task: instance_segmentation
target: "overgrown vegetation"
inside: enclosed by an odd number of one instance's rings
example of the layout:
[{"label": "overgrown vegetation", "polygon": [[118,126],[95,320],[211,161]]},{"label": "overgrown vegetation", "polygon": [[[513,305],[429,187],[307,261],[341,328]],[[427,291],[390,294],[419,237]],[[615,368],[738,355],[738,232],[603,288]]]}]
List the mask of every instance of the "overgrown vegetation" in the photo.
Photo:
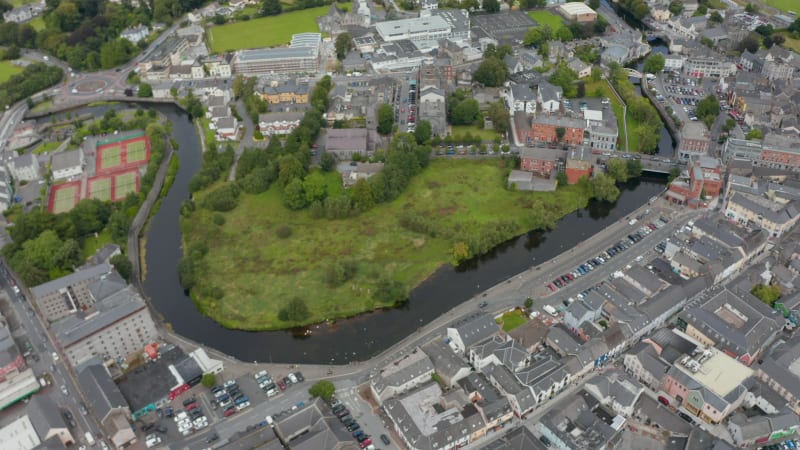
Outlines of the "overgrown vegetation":
[{"label": "overgrown vegetation", "polygon": [[[34,63],[25,67],[22,73],[11,76],[8,80],[0,85],[0,107],[7,107],[21,100],[28,98],[34,94],[58,83],[63,77],[63,70],[56,66],[49,66],[43,63]],[[1,29],[6,24],[0,24]]]},{"label": "overgrown vegetation", "polygon": [[782,294],[779,286],[775,285],[756,284],[750,291],[753,295],[763,302],[772,307],[773,307],[775,302],[780,299]]},{"label": "overgrown vegetation", "polygon": [[637,125],[632,129],[628,127],[628,134],[636,136],[638,143],[638,148],[628,149],[644,153],[655,153],[663,125],[656,109],[648,100],[637,93],[636,88],[630,81],[628,76],[623,67],[615,63],[610,63],[610,80],[617,91],[627,105],[627,112],[635,121]]}]

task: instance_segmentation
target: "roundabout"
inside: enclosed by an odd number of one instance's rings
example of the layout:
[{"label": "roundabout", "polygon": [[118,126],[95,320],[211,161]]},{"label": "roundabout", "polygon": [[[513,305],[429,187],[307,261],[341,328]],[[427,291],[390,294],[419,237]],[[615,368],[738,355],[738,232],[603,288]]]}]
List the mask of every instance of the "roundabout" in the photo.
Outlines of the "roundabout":
[{"label": "roundabout", "polygon": [[78,81],[72,85],[71,90],[73,94],[88,95],[99,93],[109,86],[109,82],[106,80],[101,78],[91,77]]}]

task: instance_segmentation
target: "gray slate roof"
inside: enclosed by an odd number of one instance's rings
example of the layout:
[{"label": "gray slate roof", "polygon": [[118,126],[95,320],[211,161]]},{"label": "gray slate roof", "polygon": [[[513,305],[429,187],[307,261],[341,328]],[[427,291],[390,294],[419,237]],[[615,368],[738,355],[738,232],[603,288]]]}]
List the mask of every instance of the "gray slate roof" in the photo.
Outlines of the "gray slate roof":
[{"label": "gray slate roof", "polygon": [[34,297],[39,297],[70,286],[91,278],[96,278],[112,271],[112,266],[108,264],[104,263],[98,265],[85,268],[60,278],[32,287],[31,291]]},{"label": "gray slate roof", "polygon": [[448,378],[452,378],[461,370],[469,367],[465,361],[453,352],[451,348],[440,339],[437,339],[422,346],[421,349],[430,359],[436,372],[442,374]]},{"label": "gray slate roof", "polygon": [[56,405],[50,397],[45,395],[33,395],[28,405],[27,412],[29,418],[36,432],[40,439],[44,439],[51,430],[57,430],[66,429],[67,426]]},{"label": "gray slate roof", "polygon": [[464,344],[466,349],[474,344],[485,339],[498,331],[498,327],[492,316],[482,312],[478,312],[465,317],[448,327],[456,330]]},{"label": "gray slate roof", "polygon": [[129,408],[129,405],[105,368],[99,364],[95,364],[87,367],[79,373],[78,380],[85,395],[89,402],[89,407],[94,415],[103,422],[114,409],[118,409]]}]

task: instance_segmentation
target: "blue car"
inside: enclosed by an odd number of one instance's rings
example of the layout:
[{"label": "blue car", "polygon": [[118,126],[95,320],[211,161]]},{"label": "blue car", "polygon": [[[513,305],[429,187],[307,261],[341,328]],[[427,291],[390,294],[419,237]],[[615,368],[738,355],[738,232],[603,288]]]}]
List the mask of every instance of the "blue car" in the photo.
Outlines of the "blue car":
[{"label": "blue car", "polygon": [[361,436],[364,435],[364,432],[360,430],[359,430],[352,433],[353,437],[357,439]]},{"label": "blue car", "polygon": [[248,398],[247,396],[243,396],[239,398],[235,401],[236,406],[237,405],[239,405],[250,400]]}]

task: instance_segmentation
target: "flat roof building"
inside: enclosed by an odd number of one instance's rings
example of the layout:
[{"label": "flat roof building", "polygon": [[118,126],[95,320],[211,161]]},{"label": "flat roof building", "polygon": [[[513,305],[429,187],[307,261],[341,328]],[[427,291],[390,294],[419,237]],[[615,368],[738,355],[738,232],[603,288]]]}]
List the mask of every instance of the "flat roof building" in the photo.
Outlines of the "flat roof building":
[{"label": "flat roof building", "polygon": [[81,269],[69,275],[30,288],[34,300],[47,321],[56,321],[70,314],[87,307],[94,303],[89,287],[94,282],[109,275],[112,271],[112,267],[106,263]]},{"label": "flat roof building", "polygon": [[562,16],[571,21],[575,21],[579,23],[593,22],[597,20],[597,13],[592,8],[581,2],[571,2],[559,5],[557,9]]},{"label": "flat roof building", "polygon": [[293,73],[316,72],[319,66],[318,55],[318,48],[308,47],[290,48],[269,48],[253,50],[242,50],[233,57],[233,68],[235,73],[247,76],[255,76],[282,73]]},{"label": "flat roof building", "polygon": [[449,38],[453,27],[443,18],[437,15],[432,16],[381,22],[376,25],[376,30],[382,39],[387,42],[399,41],[408,39],[415,42],[436,41]]}]

